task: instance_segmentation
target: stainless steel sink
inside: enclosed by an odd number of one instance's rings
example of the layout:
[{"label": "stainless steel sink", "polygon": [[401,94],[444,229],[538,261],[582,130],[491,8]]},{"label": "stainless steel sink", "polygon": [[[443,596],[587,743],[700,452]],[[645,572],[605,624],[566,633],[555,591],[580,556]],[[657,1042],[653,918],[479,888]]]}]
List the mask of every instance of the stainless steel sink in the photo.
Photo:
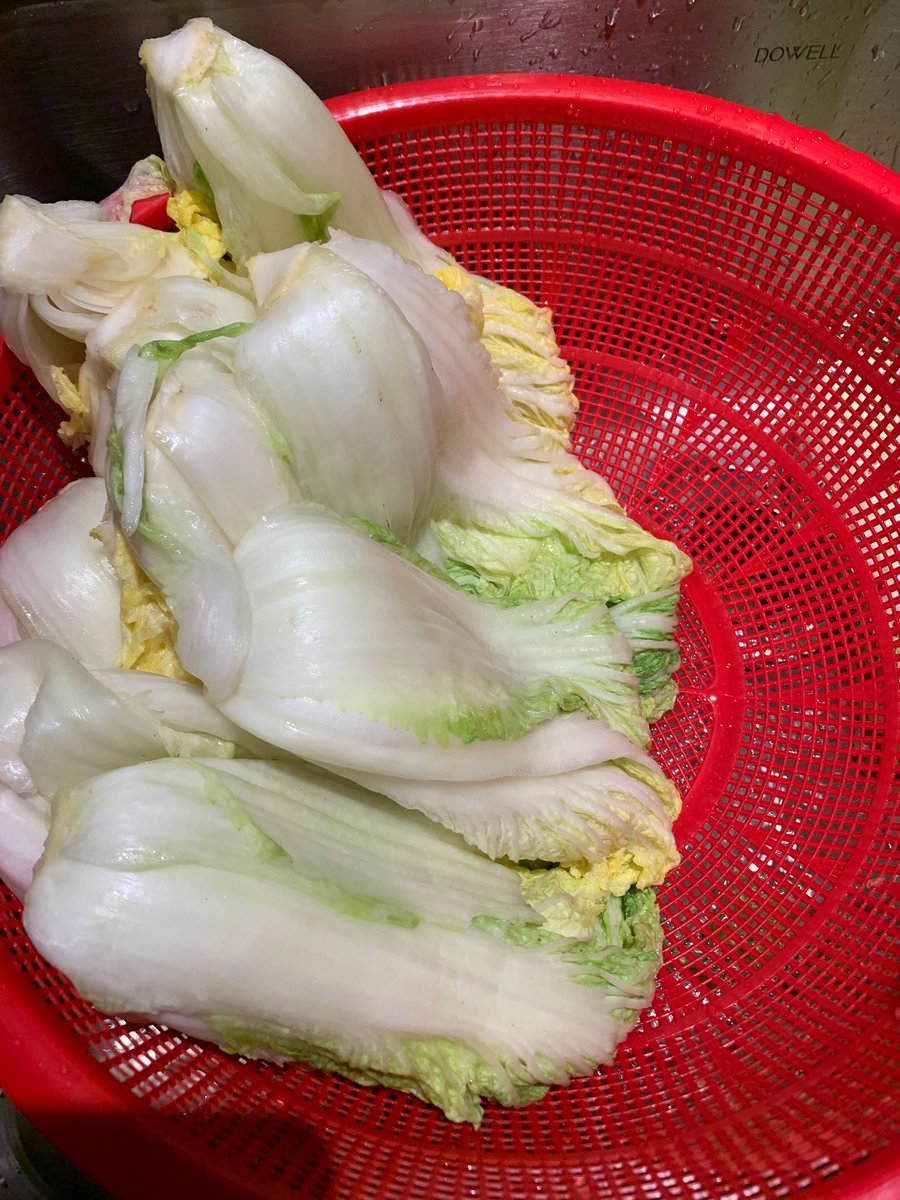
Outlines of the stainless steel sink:
[{"label": "stainless steel sink", "polygon": [[5,1200],[112,1200],[106,1194],[78,1173],[46,1140],[23,1115],[14,1108],[7,1097],[0,1093],[0,1199]]},{"label": "stainless steel sink", "polygon": [[214,0],[205,4],[149,0],[73,0],[51,3],[0,1],[0,191],[24,192],[46,200],[71,196],[96,197],[115,188],[133,161],[157,147],[137,53],[141,38],[166,33],[191,16],[205,13],[233,33],[280,55],[324,97],[381,84],[427,77],[505,71],[584,73],[655,82],[732,99],[818,129],[896,169],[900,165],[900,7],[898,0],[425,0]]}]

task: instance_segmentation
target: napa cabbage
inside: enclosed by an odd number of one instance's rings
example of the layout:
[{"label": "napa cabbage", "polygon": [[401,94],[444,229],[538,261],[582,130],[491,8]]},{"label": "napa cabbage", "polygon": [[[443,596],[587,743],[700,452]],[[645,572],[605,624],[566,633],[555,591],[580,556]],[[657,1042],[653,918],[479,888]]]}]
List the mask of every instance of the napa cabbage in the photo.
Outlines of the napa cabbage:
[{"label": "napa cabbage", "polygon": [[426,822],[410,820],[301,768],[164,759],[103,774],[56,796],[44,857],[26,896],[23,923],[36,948],[102,1010],[158,1020],[247,1056],[302,1062],[340,1072],[363,1084],[387,1083],[438,1105],[451,1120],[480,1123],[484,1097],[514,1106],[534,1101],[548,1088],[612,1060],[615,1049],[651,997],[662,944],[653,891],[634,891],[609,899],[586,941],[548,932],[517,895],[515,872],[469,851]]}]

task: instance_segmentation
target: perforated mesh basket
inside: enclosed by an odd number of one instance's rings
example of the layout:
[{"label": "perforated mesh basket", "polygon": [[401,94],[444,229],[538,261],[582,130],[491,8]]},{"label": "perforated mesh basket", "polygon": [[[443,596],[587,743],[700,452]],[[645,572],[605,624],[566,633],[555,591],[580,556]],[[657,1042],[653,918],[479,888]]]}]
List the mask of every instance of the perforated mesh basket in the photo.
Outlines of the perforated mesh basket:
[{"label": "perforated mesh basket", "polygon": [[[507,76],[400,86],[346,98],[332,105],[378,179],[409,199],[428,232],[471,267],[549,303],[581,396],[576,451],[605,474],[633,514],[695,557],[682,608],[681,700],[655,730],[655,751],[687,797],[677,831],[685,860],[660,892],[669,943],[656,1001],[612,1066],[519,1112],[490,1111],[480,1132],[451,1125],[415,1099],[313,1073],[244,1062],[158,1027],[138,1027],[100,1016],[29,948],[13,898],[4,892],[0,941],[0,1082],[44,1131],[117,1196],[362,1198],[368,1200],[691,1198],[895,1195],[897,1003],[892,900],[899,880],[890,819],[897,781],[897,615],[900,604],[900,405],[897,388],[900,197],[898,176],[818,135],[725,103],[656,87],[586,79]],[[54,440],[57,413],[8,353],[2,364],[4,462],[0,501],[8,530],[85,467]]]}]

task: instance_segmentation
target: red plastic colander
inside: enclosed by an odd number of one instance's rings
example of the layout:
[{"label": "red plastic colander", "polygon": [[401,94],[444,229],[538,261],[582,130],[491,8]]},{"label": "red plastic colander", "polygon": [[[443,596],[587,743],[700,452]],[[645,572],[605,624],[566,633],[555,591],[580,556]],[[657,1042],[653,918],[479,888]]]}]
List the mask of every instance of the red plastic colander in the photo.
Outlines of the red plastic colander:
[{"label": "red plastic colander", "polygon": [[[890,822],[898,775],[897,621],[900,608],[900,177],[825,137],[735,105],[655,86],[574,77],[492,76],[398,86],[343,98],[331,105],[378,180],[406,196],[428,233],[471,267],[551,305],[563,351],[576,371],[581,408],[574,445],[584,461],[601,469],[634,515],[695,558],[682,606],[680,702],[655,729],[655,751],[687,798],[677,830],[684,861],[660,892],[669,945],[654,1004],[611,1066],[519,1112],[490,1111],[480,1131],[452,1125],[416,1099],[317,1073],[245,1062],[157,1026],[138,1027],[97,1014],[28,945],[11,895],[0,902],[0,1084],[63,1152],[122,1200],[312,1197],[316,1200],[599,1200],[603,1197],[667,1200],[899,1195],[896,898],[900,873]],[[1,518],[11,528],[85,467],[54,438],[58,414],[8,353],[3,362]]]}]

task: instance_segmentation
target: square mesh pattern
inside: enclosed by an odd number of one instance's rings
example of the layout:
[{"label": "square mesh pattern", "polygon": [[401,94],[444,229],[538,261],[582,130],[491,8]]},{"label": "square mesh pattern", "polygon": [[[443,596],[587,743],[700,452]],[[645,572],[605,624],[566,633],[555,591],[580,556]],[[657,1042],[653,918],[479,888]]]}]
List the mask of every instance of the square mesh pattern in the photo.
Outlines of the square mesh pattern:
[{"label": "square mesh pattern", "polygon": [[[581,405],[574,443],[584,462],[604,473],[633,514],[695,557],[681,610],[681,699],[655,729],[655,750],[686,798],[677,831],[683,860],[660,893],[669,946],[655,1001],[613,1065],[519,1112],[490,1111],[480,1132],[450,1125],[416,1100],[295,1068],[281,1069],[236,1059],[166,1030],[100,1017],[33,953],[9,895],[0,912],[0,975],[71,1034],[71,1051],[145,1118],[160,1157],[189,1148],[216,1196],[506,1200],[537,1195],[565,1200],[722,1200],[797,1196],[883,1151],[896,1129],[896,936],[897,661],[895,647],[900,599],[900,404],[897,397],[898,233],[804,180],[802,166],[778,171],[737,137],[733,151],[677,139],[640,128],[567,117],[559,107],[547,120],[458,121],[395,132],[386,114],[381,134],[356,139],[374,175],[406,196],[427,232],[469,266],[552,305],[563,352],[573,364]],[[85,466],[55,442],[53,406],[17,372],[9,380],[1,418],[6,452],[0,502],[8,530]]]},{"label": "square mesh pattern", "polygon": [[53,434],[63,416],[47,395],[36,386],[33,376],[22,368],[5,349],[0,378],[4,385],[0,397],[0,445],[2,452],[0,475],[0,542],[29,514],[35,511],[70,481],[78,476],[90,473],[83,454],[68,450]]}]

